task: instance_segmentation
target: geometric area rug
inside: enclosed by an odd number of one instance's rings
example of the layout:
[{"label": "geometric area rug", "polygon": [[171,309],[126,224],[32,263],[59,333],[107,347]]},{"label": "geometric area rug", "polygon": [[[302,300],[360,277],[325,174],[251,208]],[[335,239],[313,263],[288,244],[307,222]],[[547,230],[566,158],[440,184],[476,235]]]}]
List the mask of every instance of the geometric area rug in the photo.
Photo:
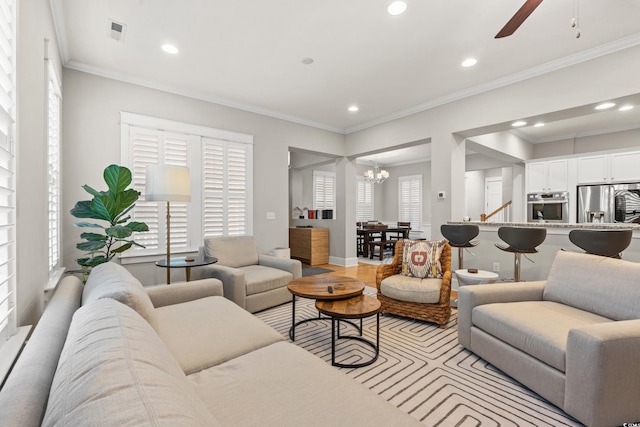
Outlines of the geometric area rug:
[{"label": "geometric area rug", "polygon": [[[336,368],[363,384],[403,411],[418,419],[426,426],[578,426],[582,425],[559,409],[474,354],[463,348],[457,343],[457,313],[455,309],[445,330],[430,323],[388,315],[380,316],[380,352],[377,362],[363,368]],[[296,344],[331,364],[330,321],[316,321],[302,324],[296,328]],[[291,304],[287,303],[255,314],[288,338],[288,331],[291,325]],[[337,341],[336,360],[353,364],[370,358],[371,350],[355,340]],[[318,316],[312,299],[296,298],[296,320]],[[375,342],[375,315],[364,320],[364,337]],[[341,333],[346,334],[357,333],[351,327],[341,326]],[[375,289],[366,286],[365,293],[375,297]]]}]

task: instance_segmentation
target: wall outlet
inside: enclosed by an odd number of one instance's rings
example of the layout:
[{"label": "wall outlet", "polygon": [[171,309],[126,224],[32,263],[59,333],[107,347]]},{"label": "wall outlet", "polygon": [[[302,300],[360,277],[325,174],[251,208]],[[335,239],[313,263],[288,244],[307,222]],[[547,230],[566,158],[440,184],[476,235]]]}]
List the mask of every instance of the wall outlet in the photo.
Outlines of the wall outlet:
[{"label": "wall outlet", "polygon": [[500,272],[500,263],[498,262],[493,262],[493,272]]}]

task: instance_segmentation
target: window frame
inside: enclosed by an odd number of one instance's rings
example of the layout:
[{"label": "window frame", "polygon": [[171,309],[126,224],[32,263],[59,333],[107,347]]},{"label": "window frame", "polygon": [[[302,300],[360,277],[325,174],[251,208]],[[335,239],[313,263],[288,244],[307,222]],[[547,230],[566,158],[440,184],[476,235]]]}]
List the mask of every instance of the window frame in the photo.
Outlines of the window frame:
[{"label": "window frame", "polygon": [[[142,129],[152,132],[158,132],[170,135],[180,135],[187,138],[188,166],[190,170],[191,184],[191,202],[186,204],[187,241],[184,247],[174,248],[173,235],[174,222],[172,218],[172,254],[176,255],[196,252],[203,243],[204,232],[204,209],[203,156],[204,140],[212,140],[224,145],[241,145],[246,148],[245,170],[246,190],[246,228],[244,234],[249,235],[253,234],[253,136],[234,132],[128,112],[121,112],[121,154],[122,164],[133,171],[134,164],[132,135],[134,131]],[[122,264],[128,264],[148,261],[166,253],[166,203],[158,202],[158,244],[150,249],[130,250],[119,255]],[[138,188],[140,192],[144,194],[144,189]],[[173,209],[174,203],[171,203],[173,218]]]}]

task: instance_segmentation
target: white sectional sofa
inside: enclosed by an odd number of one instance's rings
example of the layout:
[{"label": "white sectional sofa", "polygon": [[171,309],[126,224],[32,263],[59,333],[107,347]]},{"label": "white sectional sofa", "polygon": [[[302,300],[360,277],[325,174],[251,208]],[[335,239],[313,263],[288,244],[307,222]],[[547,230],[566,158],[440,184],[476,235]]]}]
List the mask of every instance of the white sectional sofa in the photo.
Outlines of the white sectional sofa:
[{"label": "white sectional sofa", "polygon": [[583,423],[591,427],[612,426],[640,422],[640,264],[600,256],[558,251],[546,281],[467,286],[460,288],[458,326],[459,343],[483,358]]},{"label": "white sectional sofa", "polygon": [[60,284],[0,393],[0,425],[5,426],[210,426],[328,426],[421,425],[417,420],[404,413],[367,388],[308,352],[288,342],[275,330],[222,296],[222,283],[216,279],[145,288],[122,267],[113,262],[94,268],[84,289],[77,277],[67,277]]}]

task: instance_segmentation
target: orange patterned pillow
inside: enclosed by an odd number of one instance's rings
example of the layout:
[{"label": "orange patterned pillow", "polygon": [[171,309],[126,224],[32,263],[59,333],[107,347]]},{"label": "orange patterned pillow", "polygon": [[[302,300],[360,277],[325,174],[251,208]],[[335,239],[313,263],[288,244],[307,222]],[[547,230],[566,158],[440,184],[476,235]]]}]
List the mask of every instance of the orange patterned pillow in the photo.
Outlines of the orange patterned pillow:
[{"label": "orange patterned pillow", "polygon": [[402,274],[409,277],[428,278],[443,278],[443,273],[440,261],[440,257],[445,244],[446,240],[431,241],[411,240],[404,240],[402,267]]}]

